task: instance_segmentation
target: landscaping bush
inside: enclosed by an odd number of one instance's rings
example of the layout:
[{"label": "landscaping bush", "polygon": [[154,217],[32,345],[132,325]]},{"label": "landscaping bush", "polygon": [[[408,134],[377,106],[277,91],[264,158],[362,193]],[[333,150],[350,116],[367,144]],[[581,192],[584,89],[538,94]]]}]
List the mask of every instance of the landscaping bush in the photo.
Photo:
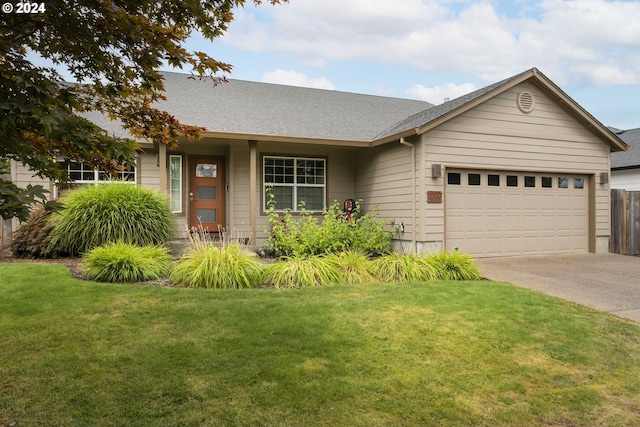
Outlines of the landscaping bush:
[{"label": "landscaping bush", "polygon": [[294,255],[290,257],[285,258],[275,263],[267,265],[263,270],[263,274],[262,283],[267,286],[273,286],[277,288],[295,288],[344,283],[344,278],[340,271],[340,268],[334,257]]},{"label": "landscaping bush", "polygon": [[344,215],[337,201],[322,211],[322,222],[311,212],[305,210],[302,203],[300,215],[296,217],[288,210],[282,213],[275,212],[275,202],[271,193],[267,192],[268,202],[268,214],[270,229],[264,230],[269,236],[264,248],[278,256],[323,254],[350,251],[362,252],[366,254],[379,254],[389,249],[392,235],[392,231],[384,231],[385,221],[377,218],[378,214],[377,210],[364,215],[360,215],[360,202],[357,203],[349,221]]},{"label": "landscaping bush", "polygon": [[478,280],[482,278],[479,268],[474,265],[474,260],[467,254],[456,252],[439,252],[425,255],[389,253],[372,261],[371,273],[382,281],[417,281],[440,280]]},{"label": "landscaping bush", "polygon": [[171,240],[174,234],[174,219],[171,213],[167,197],[153,190],[122,183],[114,183],[95,186],[85,186],[71,191],[61,199],[64,208],[58,213],[52,215],[53,227],[51,233],[50,250],[76,255],[107,243],[126,242],[141,246],[152,245],[162,245]]},{"label": "landscaping bush", "polygon": [[15,257],[23,258],[46,258],[56,256],[49,248],[48,241],[52,228],[50,220],[51,213],[44,209],[43,205],[39,205],[31,211],[28,221],[22,224],[13,235],[11,246],[12,252]]},{"label": "landscaping bush", "polygon": [[415,281],[425,281],[434,280],[440,278],[437,268],[429,261],[428,257],[418,254],[408,254],[388,253],[372,261],[371,273],[381,281],[390,282]]},{"label": "landscaping bush", "polygon": [[207,242],[196,244],[192,244],[185,249],[181,258],[171,272],[170,279],[175,285],[197,288],[211,288],[224,289],[251,288],[259,283],[262,264],[253,253],[249,253],[237,244],[227,244],[219,247]]},{"label": "landscaping bush", "polygon": [[116,242],[97,247],[85,253],[82,258],[83,266],[88,278],[99,281],[117,283],[157,280],[165,278],[170,269],[172,260],[167,248],[163,247],[150,245],[142,247],[123,242]]},{"label": "landscaping bush", "polygon": [[335,262],[338,267],[344,283],[349,284],[365,283],[379,281],[371,272],[372,266],[372,261],[364,254],[360,252],[350,251],[346,251],[338,254],[330,255],[326,257]]},{"label": "landscaping bush", "polygon": [[440,273],[439,279],[448,280],[479,280],[482,278],[480,269],[474,264],[475,261],[467,254],[455,251],[451,252],[440,252],[432,254],[429,257],[430,261]]}]

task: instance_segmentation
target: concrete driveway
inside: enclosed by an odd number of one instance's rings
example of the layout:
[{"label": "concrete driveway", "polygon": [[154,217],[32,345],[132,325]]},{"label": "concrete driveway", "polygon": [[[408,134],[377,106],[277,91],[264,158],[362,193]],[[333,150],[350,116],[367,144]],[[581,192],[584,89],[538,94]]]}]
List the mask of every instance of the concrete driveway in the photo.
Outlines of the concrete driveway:
[{"label": "concrete driveway", "polygon": [[519,286],[535,290],[583,305],[606,311],[618,316],[640,323],[640,257],[626,256],[610,254],[581,254],[573,255],[477,259],[477,264],[481,269],[484,277],[491,280],[509,282]]}]

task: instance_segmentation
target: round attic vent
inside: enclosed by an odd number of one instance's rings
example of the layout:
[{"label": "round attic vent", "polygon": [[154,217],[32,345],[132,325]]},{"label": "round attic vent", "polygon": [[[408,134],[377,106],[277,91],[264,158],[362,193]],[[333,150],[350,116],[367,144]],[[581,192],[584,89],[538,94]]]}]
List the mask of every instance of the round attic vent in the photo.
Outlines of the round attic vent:
[{"label": "round attic vent", "polygon": [[532,94],[528,92],[520,92],[517,97],[517,104],[519,109],[524,113],[529,113],[534,110],[535,103],[534,98]]}]

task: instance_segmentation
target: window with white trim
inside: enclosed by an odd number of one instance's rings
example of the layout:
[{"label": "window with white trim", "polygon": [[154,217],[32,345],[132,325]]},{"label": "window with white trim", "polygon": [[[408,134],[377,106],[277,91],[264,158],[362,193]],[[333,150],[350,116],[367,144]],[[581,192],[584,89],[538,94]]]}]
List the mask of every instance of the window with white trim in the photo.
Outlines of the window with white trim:
[{"label": "window with white trim", "polygon": [[264,156],[263,160],[264,210],[268,209],[267,203],[270,199],[266,196],[268,188],[272,192],[276,205],[276,211],[283,211],[287,209],[293,211],[300,211],[299,203],[304,202],[305,210],[310,211],[321,211],[326,205],[326,160],[315,158],[289,157]]},{"label": "window with white trim", "polygon": [[105,172],[93,169],[82,163],[76,162],[66,162],[67,168],[67,174],[71,183],[59,184],[54,187],[54,198],[58,197],[66,190],[77,187],[81,185],[91,185],[106,184],[114,182],[121,182],[134,185],[136,184],[136,167],[133,165],[125,165],[124,169],[118,172],[117,176],[112,176]]},{"label": "window with white trim", "polygon": [[136,167],[132,165],[125,165],[124,169],[118,172],[117,176],[112,176],[103,171],[96,170],[89,167],[82,163],[72,162],[67,163],[68,178],[75,184],[91,184],[96,185],[102,183],[107,183],[112,182],[115,180],[126,183],[135,184],[136,178]]}]

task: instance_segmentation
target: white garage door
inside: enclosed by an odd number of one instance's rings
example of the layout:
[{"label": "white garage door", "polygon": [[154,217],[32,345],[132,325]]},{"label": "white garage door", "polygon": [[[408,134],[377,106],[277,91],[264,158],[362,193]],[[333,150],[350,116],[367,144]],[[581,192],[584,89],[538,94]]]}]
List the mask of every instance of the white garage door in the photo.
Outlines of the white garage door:
[{"label": "white garage door", "polygon": [[447,169],[447,182],[445,194],[446,230],[445,236],[447,250],[453,250],[456,246],[461,251],[478,257],[580,253],[588,252],[588,178],[582,175],[493,171],[455,170]]}]

